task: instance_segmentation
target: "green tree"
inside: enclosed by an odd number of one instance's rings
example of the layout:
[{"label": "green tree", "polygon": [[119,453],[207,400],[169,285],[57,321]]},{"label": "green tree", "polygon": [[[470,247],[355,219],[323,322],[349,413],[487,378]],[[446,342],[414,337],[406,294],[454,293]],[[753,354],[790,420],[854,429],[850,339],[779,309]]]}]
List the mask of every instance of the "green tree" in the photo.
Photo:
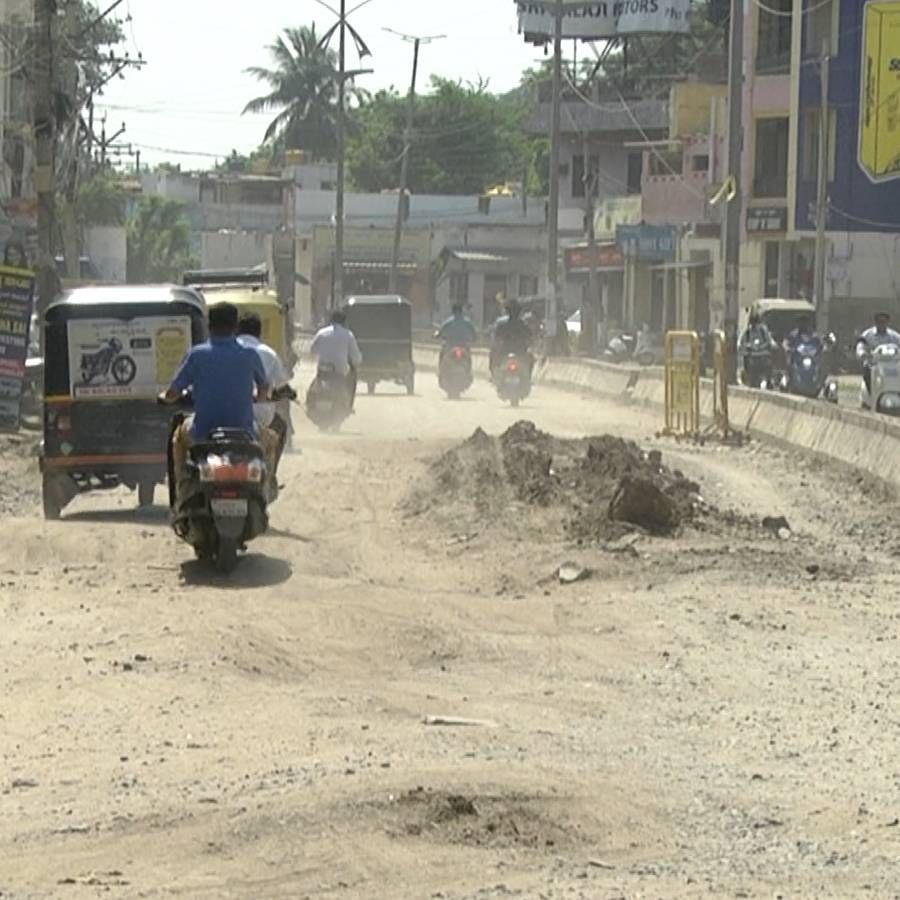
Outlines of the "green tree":
[{"label": "green tree", "polygon": [[184,214],[184,204],[156,195],[149,195],[141,198],[128,225],[127,248],[127,260],[128,280],[132,283],[152,283],[178,281],[182,274],[194,264],[191,252],[191,226]]},{"label": "green tree", "polygon": [[[516,94],[504,96],[492,94],[485,83],[465,84],[435,77],[431,83],[431,91],[417,99],[411,145],[409,188],[414,193],[470,194],[479,193],[495,185],[533,176],[535,156],[533,142],[524,131],[523,124],[526,108]],[[407,99],[392,91],[381,91],[354,112],[348,150],[348,161],[354,183],[363,190],[378,191],[397,188],[402,155]]]},{"label": "green tree", "polygon": [[[74,202],[74,214],[76,223],[81,227],[100,226],[120,226],[125,224],[126,216],[127,197],[117,177],[109,171],[101,171],[91,178],[80,183],[76,192]],[[62,197],[61,201],[65,206],[69,201]]]},{"label": "green tree", "polygon": [[[336,152],[337,134],[338,75],[336,53],[321,44],[314,25],[287,29],[267,48],[274,64],[272,68],[252,67],[245,71],[269,87],[269,92],[248,102],[243,113],[262,113],[277,112],[265,131],[264,142],[280,149],[305,149],[313,158],[332,158]],[[348,101],[352,101],[361,95],[350,84],[348,88]]]}]

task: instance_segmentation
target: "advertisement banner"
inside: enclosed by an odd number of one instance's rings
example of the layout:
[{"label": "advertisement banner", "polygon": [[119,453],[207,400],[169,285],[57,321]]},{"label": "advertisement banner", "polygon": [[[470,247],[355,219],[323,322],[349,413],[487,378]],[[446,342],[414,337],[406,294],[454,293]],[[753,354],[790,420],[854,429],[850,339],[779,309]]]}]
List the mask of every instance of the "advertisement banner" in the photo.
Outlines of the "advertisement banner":
[{"label": "advertisement banner", "polygon": [[137,318],[129,321],[115,319],[90,319],[69,321],[68,328],[69,375],[72,397],[80,399],[153,398],[161,390],[169,385],[181,362],[191,346],[191,321],[185,316]]},{"label": "advertisement banner", "polygon": [[[687,33],[689,29],[688,14],[692,0],[596,0],[592,2],[567,0],[564,4],[563,35],[565,39],[597,40],[632,34],[651,33]],[[520,33],[525,34],[527,38],[552,38],[554,31],[554,0],[516,0]]]},{"label": "advertisement banner", "polygon": [[675,230],[673,226],[633,225],[620,225],[617,229],[617,242],[624,256],[647,260],[660,261],[669,261],[674,260],[675,252]]},{"label": "advertisement banner", "polygon": [[19,429],[21,401],[25,377],[30,325],[33,307],[35,280],[32,271],[0,265],[0,431],[14,431]]},{"label": "advertisement banner", "polygon": [[893,2],[869,2],[864,9],[861,73],[859,164],[872,181],[879,182],[900,177],[900,4]]}]

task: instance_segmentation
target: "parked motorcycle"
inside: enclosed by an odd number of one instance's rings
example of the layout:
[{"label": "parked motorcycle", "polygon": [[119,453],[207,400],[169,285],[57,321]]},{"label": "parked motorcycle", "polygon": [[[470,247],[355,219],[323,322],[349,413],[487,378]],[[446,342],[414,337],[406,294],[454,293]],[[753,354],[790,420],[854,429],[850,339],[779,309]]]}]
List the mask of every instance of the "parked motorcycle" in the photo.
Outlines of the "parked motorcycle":
[{"label": "parked motorcycle", "polygon": [[473,381],[471,352],[467,347],[455,346],[446,349],[442,355],[439,368],[439,385],[446,393],[449,399],[456,400],[467,390],[471,387]]},{"label": "parked motorcycle", "polygon": [[863,378],[861,389],[861,404],[862,408],[893,416],[900,416],[900,348],[892,344],[885,344],[875,347],[868,355],[871,391]]},{"label": "parked motorcycle", "polygon": [[514,408],[518,407],[521,401],[528,397],[531,391],[531,367],[530,360],[525,356],[513,354],[509,354],[502,363],[497,372],[495,378],[498,395],[501,399],[509,402]]},{"label": "parked motorcycle", "polygon": [[821,397],[831,403],[838,403],[838,387],[836,382],[827,376],[824,363],[825,349],[834,345],[834,336],[828,335],[824,342],[816,339],[801,340],[788,354],[787,370],[782,376],[779,387],[782,392],[814,399]]},{"label": "parked motorcycle", "polygon": [[118,385],[125,386],[133,381],[137,373],[137,365],[131,356],[122,353],[122,343],[116,338],[109,338],[101,349],[93,353],[82,354],[80,365],[82,383],[89,386],[95,378],[111,375]]},{"label": "parked motorcycle", "polygon": [[754,337],[750,343],[744,350],[742,380],[745,386],[765,390],[772,386],[774,381],[773,372],[773,358],[771,344],[760,337]]},{"label": "parked motorcycle", "polygon": [[307,393],[306,402],[306,410],[308,418],[322,431],[337,431],[351,412],[351,404],[345,379],[332,365],[324,364],[319,366],[316,376]]}]

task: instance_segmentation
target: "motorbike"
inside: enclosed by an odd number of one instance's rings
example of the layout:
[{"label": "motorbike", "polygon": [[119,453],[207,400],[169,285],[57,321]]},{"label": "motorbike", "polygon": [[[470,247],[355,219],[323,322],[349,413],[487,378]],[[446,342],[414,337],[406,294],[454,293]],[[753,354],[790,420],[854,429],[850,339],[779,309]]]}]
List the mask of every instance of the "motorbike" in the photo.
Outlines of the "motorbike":
[{"label": "motorbike", "polygon": [[446,393],[449,399],[456,400],[467,390],[471,387],[473,381],[471,353],[468,347],[460,346],[454,346],[446,349],[441,358],[439,369],[439,385]]},{"label": "motorbike", "polygon": [[782,375],[779,387],[782,392],[814,399],[821,397],[832,403],[838,403],[838,387],[836,382],[825,375],[824,357],[825,349],[833,345],[834,337],[829,335],[824,342],[814,339],[802,340],[788,352],[787,371]]},{"label": "motorbike", "polygon": [[131,356],[122,353],[123,346],[117,338],[110,338],[101,349],[93,353],[84,353],[81,358],[80,365],[82,383],[89,386],[95,378],[111,375],[118,385],[126,386],[133,381],[137,373],[137,366]]},{"label": "motorbike", "polygon": [[529,396],[531,389],[531,368],[529,360],[524,355],[508,354],[497,371],[495,380],[499,398],[508,401],[514,408],[518,407],[521,401]]},{"label": "motorbike", "polygon": [[337,431],[351,412],[351,404],[346,381],[332,365],[324,364],[319,366],[316,376],[307,393],[306,402],[306,413],[310,420],[323,432]]},{"label": "motorbike", "polygon": [[766,390],[773,384],[773,362],[771,345],[760,337],[754,337],[748,346],[743,349],[743,365],[742,380],[745,386]]},{"label": "motorbike", "polygon": [[[187,481],[182,497],[178,497],[172,438],[193,405],[191,395],[186,393],[176,405],[182,410],[173,416],[168,440],[168,480],[172,527],[178,537],[192,546],[198,559],[212,562],[217,570],[225,574],[232,572],[237,564],[239,551],[245,550],[248,543],[265,533],[268,528],[269,480],[263,449],[252,434],[241,429],[217,428],[205,439],[191,445],[187,462]],[[274,401],[296,396],[289,386],[272,393]]]},{"label": "motorbike", "polygon": [[870,391],[864,378],[861,389],[861,404],[862,408],[882,413],[891,416],[900,416],[900,347],[892,344],[885,344],[875,347],[868,355],[871,389]]}]

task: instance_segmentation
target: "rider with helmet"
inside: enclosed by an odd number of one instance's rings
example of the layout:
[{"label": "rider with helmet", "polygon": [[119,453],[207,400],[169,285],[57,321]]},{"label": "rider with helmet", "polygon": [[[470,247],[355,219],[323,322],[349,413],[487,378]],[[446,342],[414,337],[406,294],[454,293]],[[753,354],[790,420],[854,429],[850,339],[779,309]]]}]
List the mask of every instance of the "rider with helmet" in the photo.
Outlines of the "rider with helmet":
[{"label": "rider with helmet", "polygon": [[531,331],[521,317],[521,307],[517,300],[513,299],[506,303],[506,315],[497,320],[494,327],[490,357],[490,368],[493,376],[499,363],[509,355],[515,355],[524,358],[529,366],[529,372],[533,365],[533,361],[530,351],[532,340],[532,335]]}]

